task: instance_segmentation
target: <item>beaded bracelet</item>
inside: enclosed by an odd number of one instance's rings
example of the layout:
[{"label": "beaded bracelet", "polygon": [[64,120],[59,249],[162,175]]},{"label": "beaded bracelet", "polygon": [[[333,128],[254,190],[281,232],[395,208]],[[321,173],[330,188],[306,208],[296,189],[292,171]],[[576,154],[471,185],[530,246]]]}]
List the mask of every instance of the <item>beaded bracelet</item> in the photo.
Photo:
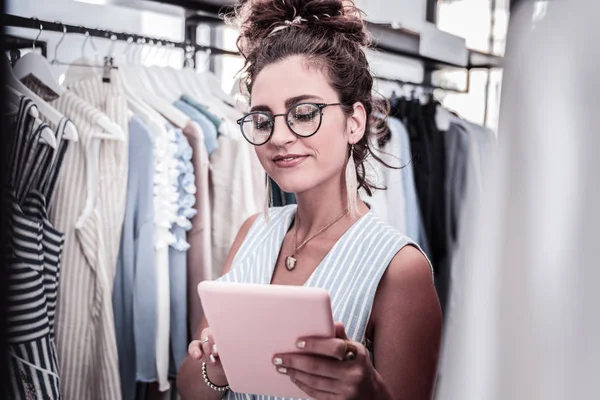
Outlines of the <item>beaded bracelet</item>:
[{"label": "beaded bracelet", "polygon": [[203,360],[202,365],[202,377],[207,386],[213,390],[217,391],[218,392],[224,392],[230,389],[229,385],[223,386],[217,386],[212,383],[209,379],[207,375],[207,371],[206,364]]}]

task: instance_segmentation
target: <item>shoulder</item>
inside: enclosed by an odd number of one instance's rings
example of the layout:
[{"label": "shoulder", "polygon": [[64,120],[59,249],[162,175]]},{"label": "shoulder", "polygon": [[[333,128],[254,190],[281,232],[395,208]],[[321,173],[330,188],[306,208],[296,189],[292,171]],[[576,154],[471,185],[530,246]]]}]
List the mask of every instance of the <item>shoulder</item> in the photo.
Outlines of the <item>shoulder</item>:
[{"label": "shoulder", "polygon": [[441,310],[432,275],[432,271],[430,262],[421,250],[413,244],[407,244],[393,257],[381,280],[376,293],[373,309],[373,314],[375,325],[379,321],[384,321],[394,314],[417,319],[427,319],[441,323]]}]

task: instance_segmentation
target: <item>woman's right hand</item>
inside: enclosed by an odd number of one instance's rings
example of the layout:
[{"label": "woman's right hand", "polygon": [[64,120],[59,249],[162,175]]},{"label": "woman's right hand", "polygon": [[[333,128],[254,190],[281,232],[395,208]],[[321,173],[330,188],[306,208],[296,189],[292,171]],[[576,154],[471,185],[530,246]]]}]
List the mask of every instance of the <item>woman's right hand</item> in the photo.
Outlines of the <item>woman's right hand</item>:
[{"label": "woman's right hand", "polygon": [[191,358],[197,361],[203,360],[207,365],[207,373],[211,381],[216,385],[226,384],[226,377],[219,357],[217,345],[215,343],[210,328],[205,328],[201,334],[201,340],[193,340],[188,347],[188,352]]}]

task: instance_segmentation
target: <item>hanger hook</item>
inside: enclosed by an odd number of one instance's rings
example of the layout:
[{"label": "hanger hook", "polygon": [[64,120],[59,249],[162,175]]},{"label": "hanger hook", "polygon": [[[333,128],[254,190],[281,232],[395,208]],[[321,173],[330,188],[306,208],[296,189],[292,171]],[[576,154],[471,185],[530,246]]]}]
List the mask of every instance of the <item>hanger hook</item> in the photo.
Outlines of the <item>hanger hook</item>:
[{"label": "hanger hook", "polygon": [[171,63],[173,51],[172,49],[176,48],[174,43],[167,43],[165,55],[166,61],[167,66],[169,66]]},{"label": "hanger hook", "polygon": [[93,40],[93,38],[89,31],[86,31],[86,33],[89,39],[89,42],[92,47],[94,51],[94,55],[96,58],[98,54],[98,50]]},{"label": "hanger hook", "polygon": [[34,17],[34,21],[37,21],[39,24],[39,31],[36,37],[33,41],[32,47],[34,51],[36,48],[36,43],[38,39],[39,39],[41,35],[43,30],[43,26],[39,19],[35,18]]},{"label": "hanger hook", "polygon": [[[134,55],[134,62],[136,57],[137,58],[139,53],[143,50],[142,49],[146,43],[146,39],[144,38],[138,38],[138,42],[137,40],[138,45],[136,53]],[[139,63],[142,64],[142,56],[139,56]]]},{"label": "hanger hook", "polygon": [[63,23],[57,22],[56,23],[61,25],[62,27],[62,31],[63,31],[62,35],[60,39],[55,47],[54,53],[54,57],[52,61],[53,64],[59,62],[58,59],[58,51],[59,47],[62,43],[67,33],[67,27]]},{"label": "hanger hook", "polygon": [[129,36],[126,41],[127,44],[123,52],[124,55],[127,55],[129,51],[130,47],[134,40],[132,36]]},{"label": "hanger hook", "polygon": [[157,58],[159,58],[161,50],[162,50],[163,46],[163,45],[162,41],[157,41],[156,44],[157,47],[156,52]]},{"label": "hanger hook", "polygon": [[151,55],[156,48],[155,49],[155,44],[153,40],[151,39],[150,38],[147,42],[148,45],[151,46],[150,48],[143,59],[142,64],[146,64]]},{"label": "hanger hook", "polygon": [[85,33],[84,34],[85,38],[83,42],[81,50],[82,56],[82,58],[85,57],[85,49],[88,39],[89,41],[90,34],[89,36],[89,31],[85,31]]},{"label": "hanger hook", "polygon": [[111,57],[116,43],[117,37],[117,35],[113,33],[111,33],[110,37],[111,43],[109,49],[108,56]]}]

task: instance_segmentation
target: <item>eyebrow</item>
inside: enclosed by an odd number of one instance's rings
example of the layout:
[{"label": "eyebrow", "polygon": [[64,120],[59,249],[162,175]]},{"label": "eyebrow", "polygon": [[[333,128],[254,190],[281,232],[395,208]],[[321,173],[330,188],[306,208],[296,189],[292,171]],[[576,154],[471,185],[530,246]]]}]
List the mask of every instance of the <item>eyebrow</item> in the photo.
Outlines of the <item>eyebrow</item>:
[{"label": "eyebrow", "polygon": [[[296,96],[289,98],[285,101],[285,108],[288,109],[294,105],[300,102],[311,99],[325,100],[319,96],[310,94],[304,94],[302,95]],[[271,108],[266,105],[256,105],[251,108],[249,112],[261,111],[272,112]]]}]

